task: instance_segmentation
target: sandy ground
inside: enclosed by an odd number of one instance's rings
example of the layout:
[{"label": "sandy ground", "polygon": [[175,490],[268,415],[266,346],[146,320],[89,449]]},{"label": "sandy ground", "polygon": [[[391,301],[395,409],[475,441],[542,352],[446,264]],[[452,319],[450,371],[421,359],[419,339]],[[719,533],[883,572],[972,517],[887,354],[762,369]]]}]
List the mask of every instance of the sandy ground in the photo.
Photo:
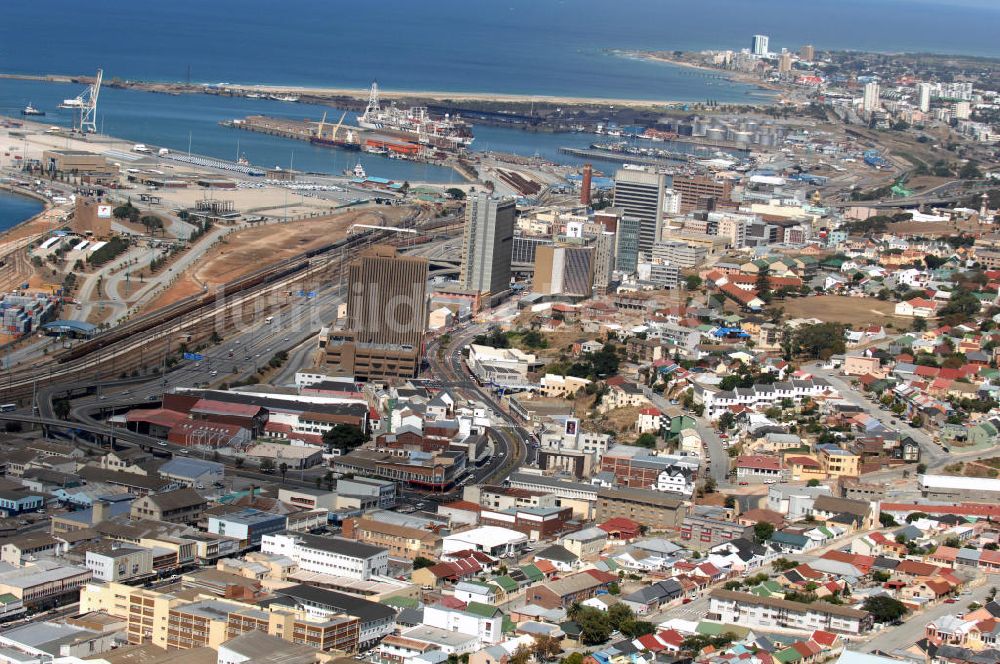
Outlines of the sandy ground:
[{"label": "sandy ground", "polygon": [[893,315],[895,303],[868,298],[828,295],[800,298],[790,298],[774,305],[784,308],[786,318],[815,318],[828,322],[840,322],[854,325],[873,322]]},{"label": "sandy ground", "polygon": [[207,284],[210,289],[238,278],[260,267],[285,259],[344,237],[352,224],[359,223],[378,225],[393,224],[409,212],[409,208],[392,207],[376,211],[368,210],[351,211],[332,216],[281,224],[272,224],[240,231],[227,237],[225,242],[210,251],[170,287],[145,307],[144,311],[151,311],[202,291],[202,286]]}]

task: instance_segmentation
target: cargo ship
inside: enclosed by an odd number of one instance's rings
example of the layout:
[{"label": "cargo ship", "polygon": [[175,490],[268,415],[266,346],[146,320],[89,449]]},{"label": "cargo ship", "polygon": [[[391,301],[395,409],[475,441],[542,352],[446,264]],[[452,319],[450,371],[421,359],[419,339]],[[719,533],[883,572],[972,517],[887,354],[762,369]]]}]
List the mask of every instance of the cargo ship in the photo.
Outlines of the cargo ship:
[{"label": "cargo ship", "polygon": [[343,113],[340,119],[329,136],[324,135],[324,128],[326,124],[326,118],[327,114],[324,111],[324,115],[319,123],[314,135],[309,138],[310,143],[318,145],[329,146],[351,151],[358,151],[362,148],[354,131],[350,129],[346,130],[343,138],[339,137],[340,130],[346,116],[346,112]]},{"label": "cargo ship", "polygon": [[23,116],[45,116],[45,111],[40,110],[34,107],[30,101],[27,106],[22,109],[21,114]]},{"label": "cargo ship", "polygon": [[474,140],[470,126],[459,118],[446,115],[441,119],[432,118],[426,107],[412,107],[408,109],[400,109],[391,104],[383,108],[380,101],[377,82],[372,84],[369,101],[364,113],[358,119],[358,126],[367,129],[398,132],[415,137],[419,143],[446,149],[468,148]]}]

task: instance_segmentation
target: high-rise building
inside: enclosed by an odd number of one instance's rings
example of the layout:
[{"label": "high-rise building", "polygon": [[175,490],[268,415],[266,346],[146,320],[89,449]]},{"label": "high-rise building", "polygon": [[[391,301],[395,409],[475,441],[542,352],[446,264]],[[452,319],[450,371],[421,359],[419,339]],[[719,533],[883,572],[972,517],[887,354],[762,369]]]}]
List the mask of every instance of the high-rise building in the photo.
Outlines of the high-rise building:
[{"label": "high-rise building", "polygon": [[800,59],[807,62],[812,62],[815,58],[815,49],[813,45],[809,44],[802,46],[799,53]]},{"label": "high-rise building", "polygon": [[546,295],[564,295],[589,297],[592,293],[593,279],[593,247],[541,246],[537,249],[534,273],[534,292]]},{"label": "high-rise building", "polygon": [[875,81],[872,81],[865,84],[863,98],[863,112],[870,113],[879,110],[879,100],[880,90],[879,83]]},{"label": "high-rise building", "polygon": [[649,251],[656,240],[660,237],[662,225],[664,200],[666,188],[666,175],[646,170],[632,169],[621,169],[616,172],[614,190],[614,206],[621,209],[624,214],[639,219],[641,223],[637,248],[641,251]]},{"label": "high-rise building", "polygon": [[779,60],[778,72],[781,74],[786,74],[791,72],[792,66],[792,58],[791,53],[787,52],[783,52],[780,57]]},{"label": "high-rise building", "polygon": [[639,244],[639,237],[642,224],[642,220],[632,216],[624,216],[619,219],[617,232],[616,257],[615,269],[620,272],[630,274],[634,273],[638,262]]},{"label": "high-rise building", "polygon": [[508,292],[510,287],[515,205],[514,200],[501,200],[482,192],[469,197],[467,202],[461,267],[459,281],[464,288],[496,297]]},{"label": "high-rise building", "polygon": [[672,186],[675,192],[681,196],[680,209],[681,214],[686,214],[695,210],[714,208],[719,201],[729,201],[732,191],[732,183],[728,180],[717,180],[713,178],[704,176],[674,176]]},{"label": "high-rise building", "polygon": [[753,55],[762,56],[766,56],[769,52],[769,37],[765,35],[754,35],[752,39],[751,52]]},{"label": "high-rise building", "polygon": [[373,246],[349,264],[346,319],[342,329],[329,330],[320,338],[327,365],[358,380],[397,377],[411,378],[416,376],[420,367],[427,316],[427,297],[428,263],[426,259],[400,255],[392,246]]},{"label": "high-rise building", "polygon": [[931,89],[931,84],[923,82],[917,84],[917,95],[918,107],[921,112],[926,113],[930,111]]},{"label": "high-rise building", "polygon": [[670,240],[656,243],[651,254],[652,261],[657,263],[673,265],[683,269],[695,268],[704,263],[707,252],[704,247],[691,245],[683,241]]},{"label": "high-rise building", "polygon": [[615,265],[614,261],[616,234],[607,231],[597,234],[594,241],[593,273],[593,287],[598,294],[605,294],[610,287],[612,280],[612,275]]}]

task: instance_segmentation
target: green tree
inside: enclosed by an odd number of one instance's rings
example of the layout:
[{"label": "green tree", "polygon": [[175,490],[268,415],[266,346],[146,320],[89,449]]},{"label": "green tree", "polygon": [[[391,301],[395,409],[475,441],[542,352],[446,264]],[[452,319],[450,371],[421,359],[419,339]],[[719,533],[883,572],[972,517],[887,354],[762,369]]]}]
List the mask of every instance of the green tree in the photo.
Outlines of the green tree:
[{"label": "green tree", "polygon": [[759,544],[769,540],[775,531],[774,525],[767,522],[761,521],[754,524],[754,535],[755,539]]},{"label": "green tree", "polygon": [[283,462],[279,465],[278,469],[281,475],[281,480],[283,484],[289,468],[286,462]]},{"label": "green tree", "polygon": [[876,595],[866,598],[861,608],[871,614],[876,622],[881,623],[895,622],[905,616],[907,612],[905,605],[901,602],[893,598],[883,595]]},{"label": "green tree", "polygon": [[549,662],[557,658],[562,651],[560,639],[549,635],[536,635],[530,649],[537,662]]},{"label": "green tree", "polygon": [[733,428],[735,424],[735,415],[731,412],[727,410],[720,415],[718,422],[718,427],[720,431],[727,431]]},{"label": "green tree", "polygon": [[685,278],[685,282],[687,290],[696,290],[701,287],[703,282],[701,278],[697,275],[690,275]]},{"label": "green tree", "polygon": [[597,645],[605,643],[609,637],[612,630],[608,615],[601,611],[590,607],[582,607],[575,619],[581,630],[581,642],[585,645]]},{"label": "green tree", "polygon": [[466,196],[465,190],[456,187],[452,187],[445,190],[445,193],[452,198],[456,200],[465,200]]},{"label": "green tree", "polygon": [[927,465],[924,463],[918,463],[916,467],[916,472],[919,474],[925,474],[927,471]]},{"label": "green tree", "polygon": [[65,398],[53,400],[52,404],[54,413],[57,419],[66,420],[69,416],[71,410],[71,406],[69,400]]},{"label": "green tree", "polygon": [[584,655],[580,652],[574,652],[561,660],[560,664],[583,664],[584,660]]},{"label": "green tree", "polygon": [[817,487],[820,485],[820,481],[817,479],[813,478],[813,479],[808,480],[807,485],[809,487]]},{"label": "green tree", "polygon": [[619,595],[621,591],[620,590],[620,585],[616,582],[610,582],[607,587],[608,593],[611,595]]},{"label": "green tree", "polygon": [[898,525],[895,519],[891,513],[881,512],[879,517],[880,523],[883,527],[890,527]]},{"label": "green tree", "polygon": [[337,424],[323,434],[323,443],[329,449],[338,449],[342,453],[346,453],[362,445],[366,440],[366,436],[359,426],[349,424]]},{"label": "green tree", "polygon": [[984,176],[978,166],[978,162],[970,159],[963,166],[959,172],[959,179],[980,179]]},{"label": "green tree", "polygon": [[636,440],[634,445],[650,449],[656,449],[658,438],[655,434],[648,432],[641,434]]},{"label": "green tree", "polygon": [[259,468],[262,473],[270,473],[275,470],[275,466],[274,461],[270,458],[264,457],[260,463]]},{"label": "green tree", "polygon": [[421,556],[414,557],[413,566],[414,571],[415,570],[433,566],[436,562],[426,557]]},{"label": "green tree", "polygon": [[783,572],[797,567],[799,563],[795,562],[783,557],[775,559],[772,563],[772,568],[777,572]]}]

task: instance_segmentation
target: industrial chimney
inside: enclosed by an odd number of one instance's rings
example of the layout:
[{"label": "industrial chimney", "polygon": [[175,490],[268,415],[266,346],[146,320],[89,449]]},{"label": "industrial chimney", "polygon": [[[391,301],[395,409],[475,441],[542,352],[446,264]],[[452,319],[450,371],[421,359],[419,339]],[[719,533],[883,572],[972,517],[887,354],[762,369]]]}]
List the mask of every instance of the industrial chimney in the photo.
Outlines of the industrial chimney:
[{"label": "industrial chimney", "polygon": [[583,166],[583,173],[581,187],[581,195],[580,200],[581,204],[590,206],[591,198],[592,170],[592,165],[588,163]]}]

